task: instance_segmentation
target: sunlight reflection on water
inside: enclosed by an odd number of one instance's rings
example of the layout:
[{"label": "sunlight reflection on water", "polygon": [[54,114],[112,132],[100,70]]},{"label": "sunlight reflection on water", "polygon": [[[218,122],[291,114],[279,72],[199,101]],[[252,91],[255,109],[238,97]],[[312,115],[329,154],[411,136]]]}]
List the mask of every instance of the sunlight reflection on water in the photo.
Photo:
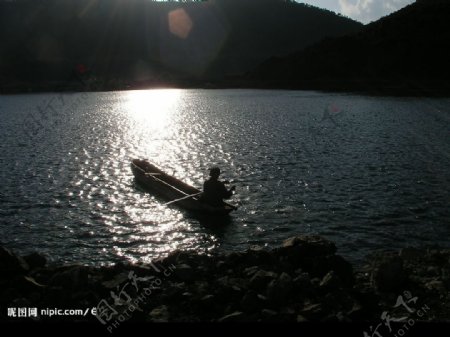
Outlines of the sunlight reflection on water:
[{"label": "sunlight reflection on water", "polygon": [[[8,114],[2,115],[3,131],[0,135],[2,184],[0,211],[0,235],[5,245],[23,252],[41,251],[54,260],[109,264],[122,260],[145,261],[166,255],[176,248],[204,252],[219,249],[227,251],[244,249],[253,244],[275,246],[289,236],[308,233],[320,234],[336,241],[341,254],[358,258],[374,248],[433,243],[448,244],[448,188],[450,184],[448,144],[449,100],[418,100],[382,98],[289,91],[239,90],[189,90],[166,89],[103,93],[62,94],[68,108],[60,107],[60,115],[48,115],[50,125],[38,142],[23,131],[24,114],[32,113],[37,105],[52,98],[52,94],[15,96],[1,101]],[[232,202],[240,207],[223,225],[195,218],[176,207],[166,207],[163,202],[135,185],[129,162],[135,158],[149,159],[165,171],[197,187],[201,187],[210,166],[217,165],[223,169],[223,178],[238,187]]]}]

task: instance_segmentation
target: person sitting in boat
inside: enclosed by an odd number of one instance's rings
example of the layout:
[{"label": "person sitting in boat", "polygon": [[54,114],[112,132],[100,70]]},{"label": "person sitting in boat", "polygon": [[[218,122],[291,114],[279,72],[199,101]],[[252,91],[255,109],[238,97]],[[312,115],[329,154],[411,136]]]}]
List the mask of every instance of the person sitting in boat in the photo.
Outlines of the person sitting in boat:
[{"label": "person sitting in boat", "polygon": [[223,199],[229,199],[233,194],[234,189],[235,191],[235,186],[232,186],[229,191],[226,187],[224,183],[218,180],[220,173],[220,168],[216,167],[212,167],[209,172],[210,178],[204,182],[203,191],[202,195],[201,200],[206,203],[213,206],[221,206],[224,204]]}]

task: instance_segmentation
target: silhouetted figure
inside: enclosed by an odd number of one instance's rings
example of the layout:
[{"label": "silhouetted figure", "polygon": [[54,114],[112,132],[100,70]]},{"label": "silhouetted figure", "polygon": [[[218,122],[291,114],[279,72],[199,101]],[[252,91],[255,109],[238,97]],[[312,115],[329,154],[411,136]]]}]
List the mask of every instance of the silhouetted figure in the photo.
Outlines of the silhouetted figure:
[{"label": "silhouetted figure", "polygon": [[223,199],[229,199],[233,194],[234,189],[235,191],[235,186],[232,186],[230,190],[226,188],[224,183],[218,180],[220,173],[220,169],[217,167],[210,168],[210,174],[209,172],[210,178],[204,182],[203,193],[201,199],[204,202],[210,205],[215,206],[221,206],[224,204]]}]

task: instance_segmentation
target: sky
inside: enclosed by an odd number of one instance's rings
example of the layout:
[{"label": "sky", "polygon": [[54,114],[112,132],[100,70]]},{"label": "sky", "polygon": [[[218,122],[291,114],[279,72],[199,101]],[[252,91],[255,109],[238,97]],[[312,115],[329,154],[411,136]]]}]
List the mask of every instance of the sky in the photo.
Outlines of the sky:
[{"label": "sky", "polygon": [[410,4],[415,2],[415,0],[297,0],[297,2],[310,4],[321,8],[325,8],[337,13],[339,13],[365,24],[369,23],[400,9]]}]

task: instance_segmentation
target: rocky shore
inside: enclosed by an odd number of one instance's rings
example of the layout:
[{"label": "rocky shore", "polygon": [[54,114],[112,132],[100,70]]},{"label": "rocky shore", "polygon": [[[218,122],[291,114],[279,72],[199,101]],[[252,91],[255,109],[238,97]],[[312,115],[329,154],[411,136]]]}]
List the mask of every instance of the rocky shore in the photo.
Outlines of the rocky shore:
[{"label": "rocky shore", "polygon": [[450,249],[426,249],[406,248],[399,251],[376,252],[368,257],[365,266],[354,267],[336,252],[336,245],[322,237],[305,235],[287,239],[281,247],[270,250],[254,247],[243,252],[209,256],[177,251],[165,258],[146,264],[119,264],[109,267],[97,267],[78,265],[48,266],[46,258],[36,253],[22,257],[0,246],[0,321],[80,321],[97,322],[111,332],[125,322],[371,322],[381,330],[388,331],[388,323],[405,325],[404,329],[416,322],[450,322]]}]

